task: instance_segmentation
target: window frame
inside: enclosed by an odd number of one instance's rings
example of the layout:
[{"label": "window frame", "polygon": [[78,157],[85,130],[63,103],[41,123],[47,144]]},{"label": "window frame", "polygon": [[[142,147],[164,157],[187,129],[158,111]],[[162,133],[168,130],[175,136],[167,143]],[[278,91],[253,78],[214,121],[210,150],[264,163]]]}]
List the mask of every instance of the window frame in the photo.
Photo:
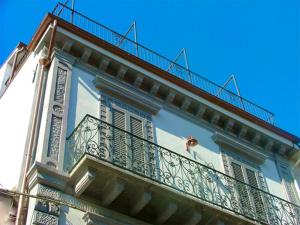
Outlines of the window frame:
[{"label": "window frame", "polygon": [[[229,150],[222,148],[222,152],[223,166],[227,175],[229,175],[235,179],[238,180],[235,176],[234,173],[232,166],[232,162],[240,166],[243,174],[244,179],[244,183],[245,183],[251,186],[256,187],[249,183],[249,179],[247,174],[246,169],[248,169],[254,172],[255,176],[258,186],[257,188],[264,191],[269,192],[267,186],[265,179],[265,177],[261,170],[260,166],[258,165],[253,161],[239,154],[237,154]],[[254,209],[256,214],[257,209],[254,198],[255,198],[253,193],[251,193],[251,188],[250,190],[248,186],[247,188],[247,192],[249,197],[250,202],[250,206]],[[262,199],[263,209],[265,213],[266,219],[269,222],[267,204],[264,196],[260,195],[261,201]],[[241,202],[239,194],[236,188],[235,187],[234,194],[235,196],[238,201]],[[227,164],[227,170],[226,168],[225,164],[226,166]]]},{"label": "window frame", "polygon": [[114,110],[114,109],[123,113],[124,113],[125,117],[125,131],[131,133],[130,118],[131,117],[135,118],[136,119],[141,121],[142,123],[142,132],[143,136],[142,138],[147,140],[147,132],[145,128],[147,121],[146,119],[129,111],[128,109],[125,109],[119,106],[114,103],[112,103],[110,108],[111,108],[109,115],[109,123],[113,125],[112,110]]},{"label": "window frame", "polygon": [[[149,141],[154,143],[154,125],[152,121],[152,115],[149,113],[140,109],[129,103],[116,98],[109,95],[105,93],[100,92],[100,96],[99,115],[100,118],[108,123],[113,125],[113,110],[116,110],[120,112],[124,113],[125,119],[125,131],[131,133],[131,118],[141,121],[142,125],[142,138]],[[153,148],[154,160],[153,162],[150,158],[150,154],[151,148],[146,146],[144,150],[145,151],[144,156],[144,162],[145,168],[144,172],[136,171],[144,175],[149,175],[153,172],[151,168],[156,166],[156,160],[157,152]],[[128,169],[133,168],[131,160],[126,159],[126,168]],[[131,141],[130,138],[125,139],[126,142]],[[131,151],[126,150],[126,154]],[[112,132],[109,134],[112,135]],[[110,159],[113,160],[113,158]]]},{"label": "window frame", "polygon": [[258,175],[261,171],[258,169],[246,164],[246,163],[238,161],[239,160],[235,159],[234,158],[229,156],[229,162],[230,168],[229,166],[230,174],[230,175],[236,179],[234,175],[234,173],[231,164],[233,162],[241,166],[242,171],[245,181],[243,181],[249,185],[250,185],[248,177],[246,170],[247,169],[251,170],[255,173],[255,177],[257,181],[259,187],[257,188],[262,189],[262,186]]}]

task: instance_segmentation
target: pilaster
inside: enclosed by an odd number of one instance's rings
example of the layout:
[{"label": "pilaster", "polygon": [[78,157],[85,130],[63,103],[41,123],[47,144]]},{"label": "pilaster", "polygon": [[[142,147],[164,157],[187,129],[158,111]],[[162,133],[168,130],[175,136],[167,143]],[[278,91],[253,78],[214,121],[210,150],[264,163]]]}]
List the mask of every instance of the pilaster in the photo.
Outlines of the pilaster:
[{"label": "pilaster", "polygon": [[62,58],[57,54],[55,54],[53,59],[52,64],[53,69],[49,71],[48,77],[48,81],[44,106],[44,111],[47,112],[43,119],[44,126],[41,130],[41,134],[45,133],[41,139],[42,152],[42,157],[41,162],[51,167],[61,170],[63,169],[64,155],[66,135],[67,124],[67,120],[69,101],[69,95],[71,82],[72,62],[68,61]]}]

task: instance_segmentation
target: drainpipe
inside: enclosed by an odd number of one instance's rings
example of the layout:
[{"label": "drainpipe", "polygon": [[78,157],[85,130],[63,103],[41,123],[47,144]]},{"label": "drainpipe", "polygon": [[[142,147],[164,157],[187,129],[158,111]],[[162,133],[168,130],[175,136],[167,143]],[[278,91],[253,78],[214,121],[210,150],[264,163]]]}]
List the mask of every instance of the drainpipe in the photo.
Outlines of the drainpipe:
[{"label": "drainpipe", "polygon": [[[20,192],[25,193],[27,186],[27,179],[26,175],[30,167],[32,154],[34,149],[35,143],[37,140],[37,135],[38,125],[41,118],[41,107],[42,98],[44,97],[43,93],[45,92],[45,85],[42,85],[46,79],[47,75],[46,69],[50,64],[50,60],[53,49],[56,32],[57,24],[57,20],[53,20],[53,25],[50,42],[48,50],[47,58],[43,57],[39,60],[41,67],[40,79],[39,80],[36,100],[34,110],[32,121],[32,127],[29,138],[30,140],[28,147],[25,164],[24,173],[22,179],[21,189]],[[23,225],[24,221],[24,209],[26,206],[25,196],[21,194],[19,201],[17,214],[16,219],[16,225]]]},{"label": "drainpipe", "polygon": [[24,50],[24,47],[21,47],[20,49],[19,47],[15,55],[13,63],[12,72],[10,77],[9,78],[8,84],[10,84],[11,81],[14,76],[14,75],[16,68],[17,59],[20,52]]}]

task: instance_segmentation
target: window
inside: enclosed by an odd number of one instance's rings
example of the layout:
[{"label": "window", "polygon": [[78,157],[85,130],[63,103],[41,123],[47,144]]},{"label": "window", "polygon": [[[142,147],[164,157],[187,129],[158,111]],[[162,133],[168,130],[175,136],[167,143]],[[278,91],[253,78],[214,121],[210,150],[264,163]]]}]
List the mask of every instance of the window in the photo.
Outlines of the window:
[{"label": "window", "polygon": [[[130,112],[122,111],[113,107],[112,110],[112,125],[123,130],[114,129],[112,133],[114,150],[113,157],[114,162],[122,166],[128,167],[135,170],[133,171],[144,173],[145,171],[145,147],[143,139],[145,133],[143,128],[145,125],[142,118],[138,118],[136,115],[132,115]],[[128,135],[122,130],[128,131],[129,133]]]},{"label": "window", "polygon": [[151,172],[154,165],[153,154],[153,147],[150,142],[145,141],[148,140],[153,142],[153,128],[150,115],[143,111],[110,97],[104,95],[102,98],[101,111],[106,116],[100,115],[102,119],[106,118],[107,122],[113,125],[111,132],[111,159],[113,163],[119,166],[124,167],[135,172],[143,174],[149,174]]},{"label": "window", "polygon": [[[260,169],[258,165],[253,162],[230,151],[222,152],[222,156],[226,174],[227,174],[235,178],[237,181],[230,184],[234,187],[235,193],[235,199],[238,205],[239,210],[241,210],[244,215],[247,215],[252,218],[258,217],[257,219],[260,221],[264,221],[268,222],[267,217],[267,212],[264,201],[264,197],[259,189],[267,190],[265,180]],[[245,185],[244,183],[248,184],[250,185]]]},{"label": "window", "polygon": [[282,182],[285,188],[288,200],[295,204],[299,204],[299,199],[294,182],[294,179],[291,173],[290,169],[289,164],[281,160],[278,160],[277,158],[276,162],[277,168],[279,172]]},{"label": "window", "polygon": [[[232,176],[236,178],[239,181],[244,182],[242,183],[236,182],[236,191],[237,197],[242,209],[244,214],[251,216],[251,214],[255,214],[260,217],[260,220],[266,220],[267,216],[263,201],[263,197],[258,189],[260,189],[260,187],[257,173],[254,169],[235,161],[236,160],[231,160],[231,166]],[[243,184],[243,183],[248,183],[251,187]]]},{"label": "window", "polygon": [[[294,181],[295,181],[294,177],[293,176],[289,165],[287,161],[281,160],[278,158],[277,157],[276,162],[277,168],[286,192],[287,198],[289,201],[297,205],[299,205],[300,201],[297,192]],[[290,215],[296,219],[297,224],[300,224],[300,211],[298,208],[291,205],[290,204],[291,210]]]}]

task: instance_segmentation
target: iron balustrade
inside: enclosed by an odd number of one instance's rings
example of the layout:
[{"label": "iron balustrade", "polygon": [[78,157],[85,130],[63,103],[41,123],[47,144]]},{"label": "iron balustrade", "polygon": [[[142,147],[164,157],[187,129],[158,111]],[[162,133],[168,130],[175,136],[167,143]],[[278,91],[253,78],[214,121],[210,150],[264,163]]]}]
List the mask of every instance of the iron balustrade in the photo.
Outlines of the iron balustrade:
[{"label": "iron balustrade", "polygon": [[58,3],[52,12],[52,14],[60,18],[101,39],[144,61],[153,65],[164,71],[185,81],[222,100],[259,118],[269,123],[274,124],[274,114],[250,101],[245,99],[209,80],[204,77],[199,75],[172,61],[150,49],[141,45],[103,25],[72,9],[65,5]]},{"label": "iron balustrade", "polygon": [[77,163],[81,160],[83,156],[88,155],[134,173],[140,176],[153,180],[162,185],[165,185],[179,191],[209,203],[217,207],[227,210],[263,224],[281,225],[285,225],[289,224],[293,225],[300,224],[300,207],[265,191],[238,180],[214,169],[165,148],[114,126],[89,115],[86,116],[67,139],[67,148],[65,170],[70,173]]}]

